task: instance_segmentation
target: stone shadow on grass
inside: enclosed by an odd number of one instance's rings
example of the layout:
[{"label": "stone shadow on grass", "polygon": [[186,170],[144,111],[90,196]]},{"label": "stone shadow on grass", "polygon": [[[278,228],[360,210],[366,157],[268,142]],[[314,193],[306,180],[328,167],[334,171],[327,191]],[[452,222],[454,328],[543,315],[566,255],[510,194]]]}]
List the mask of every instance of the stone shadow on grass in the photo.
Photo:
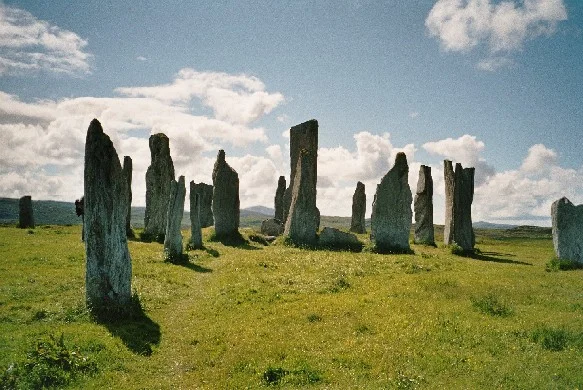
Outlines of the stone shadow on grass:
[{"label": "stone shadow on grass", "polygon": [[526,262],[504,258],[507,256],[515,256],[515,255],[499,253],[497,252],[481,252],[475,253],[470,255],[471,258],[483,261],[502,263],[510,264],[525,265],[532,266],[533,264]]},{"label": "stone shadow on grass", "polygon": [[238,232],[237,233],[226,235],[217,236],[214,232],[209,239],[209,241],[214,242],[219,242],[226,246],[234,247],[239,249],[250,250],[261,250],[262,248],[257,247],[250,245],[249,241]]},{"label": "stone shadow on grass", "polygon": [[161,339],[161,333],[159,324],[153,321],[145,312],[139,300],[138,294],[134,294],[130,303],[125,306],[105,306],[98,308],[93,308],[91,311],[96,322],[102,325],[115,337],[119,337],[125,346],[131,351],[136,354],[144,356],[150,356],[153,352],[153,347],[158,346]]},{"label": "stone shadow on grass", "polygon": [[173,263],[176,265],[201,273],[209,273],[213,272],[213,270],[191,262],[185,262],[181,263]]}]

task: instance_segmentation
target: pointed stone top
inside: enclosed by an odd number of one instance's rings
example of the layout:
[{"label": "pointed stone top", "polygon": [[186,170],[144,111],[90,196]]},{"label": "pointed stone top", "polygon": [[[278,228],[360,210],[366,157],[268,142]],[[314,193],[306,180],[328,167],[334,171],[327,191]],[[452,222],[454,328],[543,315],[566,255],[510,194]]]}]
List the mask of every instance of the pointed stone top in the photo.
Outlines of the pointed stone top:
[{"label": "pointed stone top", "polygon": [[219,161],[224,162],[225,160],[225,151],[222,149],[220,149],[217,156],[217,161]]},{"label": "pointed stone top", "polygon": [[156,133],[158,134],[151,135],[149,139],[149,145],[151,153],[151,157],[152,161],[156,159],[157,156],[164,155],[170,155],[169,138],[165,134],[161,133]]},{"label": "pointed stone top", "polygon": [[357,188],[355,189],[362,191],[363,191],[365,187],[364,183],[363,183],[360,181],[357,182]]},{"label": "pointed stone top", "polygon": [[185,185],[185,177],[183,176],[179,176],[178,183],[181,187],[184,187]]},{"label": "pointed stone top", "polygon": [[278,183],[279,186],[282,182],[285,186],[286,181],[285,176],[279,176]]}]

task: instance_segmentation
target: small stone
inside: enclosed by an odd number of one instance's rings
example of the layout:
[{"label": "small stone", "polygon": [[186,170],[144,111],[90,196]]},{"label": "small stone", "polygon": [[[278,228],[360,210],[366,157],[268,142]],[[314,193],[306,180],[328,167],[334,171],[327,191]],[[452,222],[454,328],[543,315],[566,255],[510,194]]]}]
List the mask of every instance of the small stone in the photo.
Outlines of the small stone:
[{"label": "small stone", "polygon": [[163,236],[166,230],[168,210],[168,203],[170,199],[170,184],[175,178],[174,168],[172,159],[170,155],[169,140],[167,136],[162,133],[151,135],[149,139],[149,144],[151,155],[151,164],[148,168],[146,174],[146,206],[144,224],[144,233],[156,239]]},{"label": "small stone", "polygon": [[412,194],[408,182],[408,167],[406,155],[402,152],[399,152],[396,157],[394,166],[388,172],[377,186],[375,197],[373,203],[371,219],[371,240],[373,240],[377,249],[382,252],[391,251],[401,251],[406,252],[410,251],[409,237],[412,221],[412,212],[411,208],[412,200]]},{"label": "small stone", "polygon": [[366,199],[365,186],[360,180],[357,184],[352,200],[352,215],[351,222],[350,231],[355,233],[362,234],[366,233],[365,219],[366,209]]},{"label": "small stone", "polygon": [[278,236],[282,234],[283,234],[284,228],[284,227],[278,220],[273,218],[274,219],[267,219],[263,221],[262,222],[261,228],[261,232],[263,235],[272,236]]},{"label": "small stone", "polygon": [[237,172],[226,163],[224,150],[220,150],[217,157],[212,174],[213,184],[213,201],[212,206],[215,225],[215,233],[217,237],[226,237],[240,234],[238,232],[240,216],[239,185],[239,180]]},{"label": "small stone", "polygon": [[29,228],[35,228],[34,216],[33,213],[32,200],[30,195],[27,195],[20,198],[19,203],[19,222],[18,227],[22,229]]},{"label": "small stone", "polygon": [[319,246],[327,248],[338,249],[361,250],[363,245],[354,234],[344,232],[338,229],[329,227],[324,227],[320,233],[319,240]]},{"label": "small stone", "polygon": [[283,226],[284,218],[284,196],[286,189],[286,181],[284,176],[279,176],[278,184],[274,200],[275,215],[274,218],[279,221]]},{"label": "small stone", "polygon": [[132,193],[131,189],[132,179],[132,171],[133,167],[132,160],[130,156],[124,156],[124,159],[122,171],[126,180],[128,188],[128,206],[126,224],[126,234],[129,239],[135,237],[134,233],[131,227],[131,211]]},{"label": "small stone", "polygon": [[284,234],[290,238],[295,245],[314,245],[316,241],[316,233],[318,228],[319,218],[319,213],[316,207],[316,180],[311,176],[315,174],[314,168],[316,156],[306,149],[303,149],[298,161],[298,165],[295,170],[296,174],[294,181],[291,204],[289,214],[285,225]]},{"label": "small stone", "polygon": [[583,264],[583,205],[574,206],[565,196],[552,204],[551,211],[553,244],[555,252],[557,258],[568,260]]},{"label": "small stone", "polygon": [[191,180],[190,184],[191,202],[193,193],[199,195],[200,215],[200,223],[202,228],[208,227],[213,225],[214,221],[212,208],[213,190],[213,186],[209,184],[203,183],[195,183]]},{"label": "small stone", "polygon": [[132,266],[126,238],[126,225],[128,202],[128,185],[115,149],[109,137],[105,134],[99,121],[94,119],[88,128],[85,147],[84,188],[84,206],[86,269],[86,299],[90,307],[98,308],[111,305],[125,305],[130,303],[131,293]]},{"label": "small stone", "polygon": [[167,228],[166,226],[164,245],[164,251],[165,259],[172,262],[181,261],[183,244],[182,239],[181,229],[186,191],[185,184],[185,180],[184,176],[180,176],[178,182],[174,180],[171,181],[170,190],[170,197],[168,205]]},{"label": "small stone", "polygon": [[193,191],[194,182],[190,182],[190,209],[191,231],[191,237],[189,243],[190,248],[195,249],[199,249],[203,248],[202,229],[200,220],[201,198],[201,194]]},{"label": "small stone", "polygon": [[431,174],[431,167],[423,165],[420,166],[419,177],[414,201],[415,225],[414,242],[417,244],[430,245],[435,246],[433,219],[433,182]]}]

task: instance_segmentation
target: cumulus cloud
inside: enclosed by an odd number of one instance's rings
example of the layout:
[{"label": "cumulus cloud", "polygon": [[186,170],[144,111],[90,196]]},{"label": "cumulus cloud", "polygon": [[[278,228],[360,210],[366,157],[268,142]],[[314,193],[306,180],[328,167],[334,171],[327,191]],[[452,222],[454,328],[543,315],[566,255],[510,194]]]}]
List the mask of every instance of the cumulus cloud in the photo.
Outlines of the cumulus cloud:
[{"label": "cumulus cloud", "polygon": [[218,72],[199,72],[192,69],[182,69],[172,83],[158,86],[144,87],[130,87],[116,88],[117,92],[125,96],[153,98],[168,104],[175,104],[186,105],[195,97],[201,100],[204,105],[212,109],[216,119],[236,124],[248,124],[267,114],[284,101],[283,95],[279,93],[269,93],[265,91],[265,85],[258,78],[242,74],[234,75]]},{"label": "cumulus cloud", "polygon": [[484,183],[489,177],[495,173],[494,167],[489,164],[480,156],[485,147],[484,142],[477,140],[475,136],[468,135],[466,134],[456,139],[450,138],[432,142],[428,142],[422,145],[425,150],[431,154],[450,160],[454,163],[460,163],[465,167],[476,167],[475,178],[476,186]]},{"label": "cumulus cloud", "polygon": [[491,0],[438,0],[427,17],[425,23],[430,35],[439,39],[444,50],[448,51],[467,52],[478,46],[485,46],[489,53],[488,57],[479,63],[478,67],[485,70],[494,70],[512,62],[506,57],[512,52],[521,49],[527,41],[543,35],[550,35],[554,33],[559,22],[567,19],[567,13],[563,0],[528,0],[520,1],[510,0],[498,2]]},{"label": "cumulus cloud", "polygon": [[[177,174],[189,175],[189,180],[209,182],[215,157],[205,155],[229,145],[236,149],[258,142],[266,143],[268,139],[265,128],[251,126],[245,121],[224,120],[224,115],[211,116],[193,115],[191,107],[198,102],[204,105],[204,98],[195,94],[187,98],[188,105],[162,98],[154,93],[141,97],[126,96],[110,98],[83,97],[58,100],[46,100],[31,102],[23,102],[16,96],[0,92],[0,130],[4,141],[0,146],[0,176],[12,172],[22,178],[26,174],[53,183],[55,179],[66,177],[75,169],[83,166],[84,146],[87,127],[93,118],[98,118],[113,142],[121,159],[123,155],[130,155],[134,162],[134,177],[143,178],[149,162],[148,134],[163,132],[170,138],[170,145]],[[256,170],[273,175],[275,163],[282,165],[281,151],[272,146],[265,151],[275,160],[279,153],[279,162],[266,163],[266,159],[252,160],[259,168],[241,164],[246,176],[256,181],[263,177]],[[79,180],[58,180],[60,191],[56,191],[54,186],[43,193],[54,194],[48,199],[65,199],[78,196],[82,189],[82,170]],[[24,190],[23,184],[29,189],[25,193],[38,192],[35,180],[18,181],[11,176],[2,176],[0,180],[5,196]],[[140,179],[134,181],[135,204],[143,204],[144,185]],[[256,96],[242,94],[234,104],[248,107],[255,104]],[[241,84],[225,82],[224,89],[233,88],[233,93],[240,94]],[[264,89],[262,82],[254,78],[248,78],[249,85]],[[245,111],[238,107],[232,107],[233,112],[239,113]],[[269,109],[252,114],[259,118]],[[216,79],[228,79],[228,75],[218,74]],[[212,79],[211,73],[205,74]],[[238,80],[245,79],[239,75]]]},{"label": "cumulus cloud", "polygon": [[51,72],[76,75],[90,72],[89,60],[91,55],[84,50],[87,42],[76,34],[70,31],[62,29],[47,22],[38,19],[27,11],[0,3],[0,75],[13,74],[25,74],[41,70]]}]

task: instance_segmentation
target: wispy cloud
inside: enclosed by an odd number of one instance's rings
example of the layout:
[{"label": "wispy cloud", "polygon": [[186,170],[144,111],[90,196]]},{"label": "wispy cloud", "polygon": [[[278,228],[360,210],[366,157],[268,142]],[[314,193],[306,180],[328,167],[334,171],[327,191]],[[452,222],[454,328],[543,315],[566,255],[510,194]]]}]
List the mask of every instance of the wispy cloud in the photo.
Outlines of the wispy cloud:
[{"label": "wispy cloud", "polygon": [[27,11],[0,3],[0,75],[13,74],[27,74],[31,72],[44,71],[74,75],[89,73],[90,69],[89,60],[92,55],[83,50],[88,42],[73,32],[62,29],[47,22],[38,19]]},{"label": "wispy cloud", "polygon": [[509,59],[511,53],[521,49],[527,40],[536,38],[542,35],[550,35],[554,33],[559,22],[567,19],[567,13],[563,0],[527,0],[521,1],[509,0],[500,2],[491,0],[438,0],[431,10],[426,19],[425,24],[431,36],[437,37],[441,42],[443,49],[447,51],[467,52],[478,46],[485,46],[488,51],[488,56],[477,65],[480,69],[492,71],[512,63]]}]

